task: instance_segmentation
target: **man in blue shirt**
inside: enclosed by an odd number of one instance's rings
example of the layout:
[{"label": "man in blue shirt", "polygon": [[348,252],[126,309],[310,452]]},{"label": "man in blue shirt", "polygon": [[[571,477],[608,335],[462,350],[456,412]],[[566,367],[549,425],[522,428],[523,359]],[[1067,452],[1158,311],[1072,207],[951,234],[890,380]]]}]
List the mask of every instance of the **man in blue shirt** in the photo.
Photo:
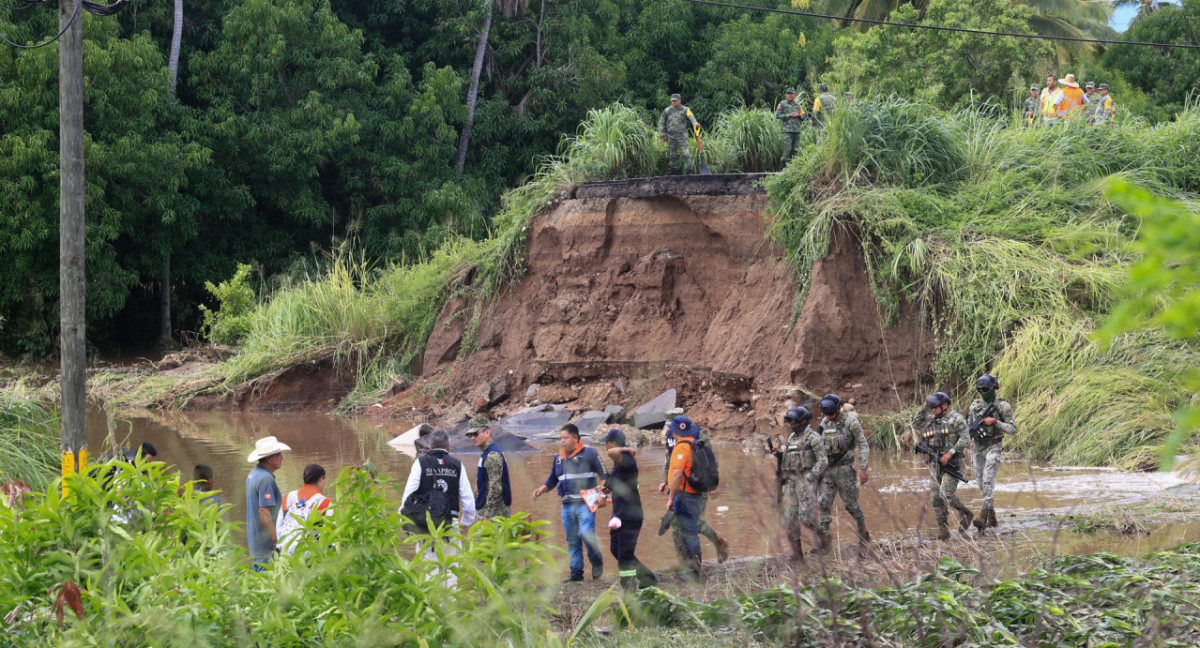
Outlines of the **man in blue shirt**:
[{"label": "man in blue shirt", "polygon": [[283,498],[273,475],[282,465],[284,451],[291,451],[290,447],[280,442],[272,435],[256,441],[254,450],[248,457],[248,462],[257,464],[246,479],[246,524],[249,552],[256,571],[260,571],[274,557],[277,542],[275,521]]},{"label": "man in blue shirt", "polygon": [[581,490],[596,489],[599,483],[608,478],[599,455],[595,450],[582,444],[577,426],[567,423],[560,429],[560,443],[562,450],[555,457],[550,474],[545,483],[532,493],[535,499],[555,487],[562,503],[562,520],[569,548],[571,573],[564,583],[583,581],[583,546],[586,546],[589,560],[592,565],[592,580],[599,579],[603,572],[603,562],[595,532],[595,514],[582,499]]}]

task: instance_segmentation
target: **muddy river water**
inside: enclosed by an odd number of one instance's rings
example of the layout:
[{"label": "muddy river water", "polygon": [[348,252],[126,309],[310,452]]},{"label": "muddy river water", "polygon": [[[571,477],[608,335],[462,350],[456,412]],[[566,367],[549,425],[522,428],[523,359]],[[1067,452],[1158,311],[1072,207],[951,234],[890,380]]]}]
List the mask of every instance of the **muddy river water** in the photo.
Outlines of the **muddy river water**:
[{"label": "muddy river water", "polygon": [[[402,423],[382,423],[309,414],[283,415],[216,412],[192,414],[124,411],[116,416],[116,440],[131,446],[144,440],[156,444],[160,459],[190,477],[192,465],[205,462],[214,468],[216,485],[232,508],[227,514],[228,520],[245,523],[244,482],[251,466],[246,461],[255,439],[272,434],[293,448],[276,477],[284,492],[302,486],[301,474],[306,463],[321,463],[332,477],[345,466],[371,460],[383,475],[402,485],[414,460],[385,444],[408,426]],[[1066,530],[1050,515],[1102,509],[1115,511],[1158,496],[1195,490],[1182,477],[1169,473],[1121,473],[1090,469],[1069,470],[1006,458],[997,486],[996,507],[1004,528],[1014,530],[1031,550],[1055,548],[1068,553],[1103,551],[1135,555],[1200,538],[1200,523],[1166,522],[1148,525],[1149,535],[1077,534]],[[785,546],[776,518],[773,499],[774,459],[761,453],[744,453],[740,445],[717,447],[722,473],[722,491],[709,505],[708,522],[730,541],[734,558],[781,552]],[[872,452],[869,480],[859,498],[875,540],[906,542],[937,531],[929,501],[927,469],[915,456]],[[508,455],[516,511],[529,511],[537,519],[551,520],[552,542],[562,544],[558,500],[552,495],[533,500],[531,492],[547,478],[554,446],[539,446],[540,451]],[[656,490],[665,457],[662,447],[650,446],[639,453],[643,499],[654,526],[666,503]],[[666,569],[675,563],[669,536],[655,537],[648,529],[642,536],[637,554],[653,569]],[[95,455],[106,444],[105,415],[94,411],[89,419],[89,444]],[[846,544],[854,538],[853,522],[836,502],[836,535]],[[608,564],[608,509],[601,509],[597,521],[599,542]],[[978,511],[978,490],[974,482],[958,489],[965,504]],[[459,455],[473,478],[478,455]],[[702,540],[706,558],[713,556],[712,546]]]}]

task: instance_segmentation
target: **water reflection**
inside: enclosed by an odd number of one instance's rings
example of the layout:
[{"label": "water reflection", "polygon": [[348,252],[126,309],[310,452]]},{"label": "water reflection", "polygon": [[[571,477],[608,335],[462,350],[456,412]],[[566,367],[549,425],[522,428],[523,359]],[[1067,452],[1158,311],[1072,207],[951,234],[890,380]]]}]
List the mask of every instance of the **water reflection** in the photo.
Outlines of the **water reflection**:
[{"label": "water reflection", "polygon": [[[176,466],[188,478],[195,463],[207,463],[215,469],[215,484],[231,507],[229,521],[245,522],[244,481],[252,466],[246,460],[256,438],[273,435],[293,448],[276,477],[284,492],[302,486],[302,470],[307,463],[321,463],[332,477],[346,466],[372,461],[385,476],[402,485],[414,459],[389,448],[385,442],[409,427],[409,422],[375,422],[307,414],[139,412],[117,414],[116,441],[129,446],[148,440],[157,446],[160,460]],[[1153,529],[1150,536],[1082,535],[1055,532],[1040,514],[1069,512],[1081,508],[1120,507],[1164,492],[1183,483],[1175,474],[1130,474],[1091,470],[1061,471],[1043,465],[1011,461],[1003,464],[996,492],[996,508],[1006,528],[1019,527],[1035,541],[1072,553],[1104,550],[1133,555],[1200,538],[1200,525],[1175,524]],[[753,556],[785,550],[774,508],[774,459],[758,454],[745,454],[740,447],[717,447],[723,477],[721,492],[709,505],[708,522],[731,542],[733,556]],[[870,464],[870,479],[859,498],[874,538],[911,537],[916,527],[928,534],[936,530],[928,494],[929,475],[915,456],[874,452]],[[516,511],[529,511],[537,519],[549,520],[553,543],[562,544],[559,503],[552,494],[533,501],[531,493],[549,474],[554,446],[546,445],[543,452],[508,456]],[[658,517],[665,511],[665,497],[657,493],[665,456],[662,447],[649,447],[638,456],[648,524],[639,544],[639,557],[653,569],[665,569],[675,564],[670,537],[653,537]],[[105,417],[98,411],[89,416],[89,444],[94,450],[106,447]],[[855,538],[852,520],[841,510],[840,499],[835,505],[834,535],[847,544]],[[596,526],[609,571],[616,570],[608,552],[608,510],[601,510]],[[958,489],[965,505],[978,510],[978,490],[973,482]],[[457,455],[473,479],[479,453]],[[706,559],[715,555],[712,546],[702,539]]]}]

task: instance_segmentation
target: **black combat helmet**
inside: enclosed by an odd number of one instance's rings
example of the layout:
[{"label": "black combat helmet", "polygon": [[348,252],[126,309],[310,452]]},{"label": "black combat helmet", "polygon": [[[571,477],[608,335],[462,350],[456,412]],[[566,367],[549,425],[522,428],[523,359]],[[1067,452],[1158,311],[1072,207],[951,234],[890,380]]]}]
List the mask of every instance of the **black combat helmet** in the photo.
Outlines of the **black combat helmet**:
[{"label": "black combat helmet", "polygon": [[939,407],[945,404],[949,404],[951,401],[950,397],[945,393],[940,391],[932,394],[927,398],[926,405],[929,409]]},{"label": "black combat helmet", "polygon": [[995,377],[989,374],[984,374],[978,378],[976,385],[977,389],[981,392],[993,391],[998,389],[999,383]]},{"label": "black combat helmet", "polygon": [[790,409],[784,416],[784,423],[795,426],[802,425],[812,419],[812,415],[808,409],[802,406],[798,406]]},{"label": "black combat helmet", "polygon": [[819,406],[820,411],[828,416],[833,416],[838,413],[842,405],[842,401],[838,395],[834,394],[826,394],[821,400]]}]

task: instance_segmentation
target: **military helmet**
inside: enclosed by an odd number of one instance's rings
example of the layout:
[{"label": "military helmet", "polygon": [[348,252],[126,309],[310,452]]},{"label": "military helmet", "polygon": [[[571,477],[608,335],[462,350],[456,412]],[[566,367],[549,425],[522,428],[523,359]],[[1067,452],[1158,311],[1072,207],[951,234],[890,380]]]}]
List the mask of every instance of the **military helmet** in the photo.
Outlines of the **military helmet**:
[{"label": "military helmet", "polygon": [[1032,84],[1029,90],[1036,91],[1040,90],[1040,86],[1037,84]]},{"label": "military helmet", "polygon": [[932,394],[926,399],[926,406],[931,409],[952,403],[950,398],[946,393],[938,391]]},{"label": "military helmet", "polygon": [[796,94],[796,90],[792,87],[788,87],[785,92],[787,94]]},{"label": "military helmet", "polygon": [[989,391],[998,389],[999,383],[995,377],[989,374],[984,374],[977,379],[976,386],[980,391]]},{"label": "military helmet", "polygon": [[827,92],[828,90],[828,85],[825,83],[820,83],[818,86],[818,90],[821,92]]},{"label": "military helmet", "polygon": [[821,412],[828,416],[833,416],[839,411],[842,405],[842,401],[838,395],[830,393],[824,396],[819,403],[819,408]]},{"label": "military helmet", "polygon": [[1098,89],[1102,90],[1106,90],[1109,89],[1109,85],[1105,83],[1102,83],[1098,85]]},{"label": "military helmet", "polygon": [[677,100],[681,101],[681,95],[677,93],[671,95],[670,98],[671,101],[677,101]]},{"label": "military helmet", "polygon": [[785,423],[792,425],[800,425],[812,419],[812,415],[808,409],[801,406],[791,408],[785,415],[784,418]]}]

